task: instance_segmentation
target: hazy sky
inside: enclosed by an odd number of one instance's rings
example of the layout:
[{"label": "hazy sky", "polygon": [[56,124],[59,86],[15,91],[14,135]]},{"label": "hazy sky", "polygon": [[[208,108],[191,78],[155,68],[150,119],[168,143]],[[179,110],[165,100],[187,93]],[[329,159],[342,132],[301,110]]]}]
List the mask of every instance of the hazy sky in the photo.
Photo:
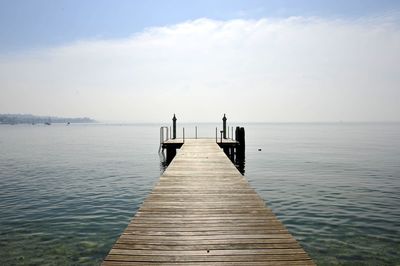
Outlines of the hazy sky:
[{"label": "hazy sky", "polygon": [[74,116],[88,116],[102,121],[157,122],[169,121],[174,112],[181,121],[219,121],[224,112],[231,120],[248,122],[371,121],[400,121],[400,1],[158,1],[2,1],[0,3],[0,113],[29,113],[41,115]]}]

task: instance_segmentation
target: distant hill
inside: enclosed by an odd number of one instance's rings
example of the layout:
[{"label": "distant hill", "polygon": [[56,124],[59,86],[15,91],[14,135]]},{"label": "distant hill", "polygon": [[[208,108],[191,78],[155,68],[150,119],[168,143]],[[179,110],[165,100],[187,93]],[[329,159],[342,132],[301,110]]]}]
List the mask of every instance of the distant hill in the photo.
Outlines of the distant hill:
[{"label": "distant hill", "polygon": [[0,114],[0,124],[30,124],[35,123],[33,124],[46,123],[69,123],[67,122],[74,123],[89,123],[96,122],[96,121],[90,118],[85,117],[83,118],[66,118],[50,116],[37,116],[29,114]]}]

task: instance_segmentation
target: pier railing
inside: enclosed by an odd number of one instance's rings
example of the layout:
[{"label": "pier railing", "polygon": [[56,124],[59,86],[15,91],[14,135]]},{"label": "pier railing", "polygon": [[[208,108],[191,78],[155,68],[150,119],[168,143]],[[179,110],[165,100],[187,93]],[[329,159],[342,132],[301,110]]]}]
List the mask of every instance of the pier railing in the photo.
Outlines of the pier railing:
[{"label": "pier railing", "polygon": [[162,145],[165,141],[169,139],[169,131],[168,127],[164,126],[160,127],[160,139],[159,154],[162,148]]},{"label": "pier railing", "polygon": [[[225,141],[223,140],[235,140],[233,127],[227,127],[227,133],[226,137],[223,137],[223,133],[222,129],[220,132],[220,136],[219,136],[218,135],[218,127],[216,127],[215,130],[215,139],[216,143],[221,143]],[[160,150],[162,145],[162,144],[169,140],[174,138],[170,135],[171,129],[171,128],[166,126],[162,126],[161,128],[160,126]],[[187,137],[185,133],[185,127],[183,127],[182,130],[182,140],[183,144],[185,142],[185,138]],[[194,139],[198,139],[198,126],[195,126],[195,132]],[[219,140],[218,142],[218,136]]]}]

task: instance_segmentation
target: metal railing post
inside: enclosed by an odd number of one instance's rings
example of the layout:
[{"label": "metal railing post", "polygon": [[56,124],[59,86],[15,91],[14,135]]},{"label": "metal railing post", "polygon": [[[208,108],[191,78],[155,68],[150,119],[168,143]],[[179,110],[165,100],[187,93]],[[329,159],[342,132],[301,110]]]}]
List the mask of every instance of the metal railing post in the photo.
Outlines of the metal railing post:
[{"label": "metal railing post", "polygon": [[[160,127],[160,142],[159,153],[161,150],[164,142],[168,140],[168,134],[169,136],[168,127],[163,126],[165,127]],[[165,138],[165,137],[165,132],[167,136],[167,138]]]},{"label": "metal railing post", "polygon": [[183,128],[183,144],[185,141],[185,128]]}]

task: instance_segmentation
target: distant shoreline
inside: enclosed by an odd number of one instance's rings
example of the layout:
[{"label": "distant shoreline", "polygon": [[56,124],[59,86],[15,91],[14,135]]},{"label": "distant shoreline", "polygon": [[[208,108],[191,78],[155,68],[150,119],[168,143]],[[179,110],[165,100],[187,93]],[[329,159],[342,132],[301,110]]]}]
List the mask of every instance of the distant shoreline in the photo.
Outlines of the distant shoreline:
[{"label": "distant shoreline", "polygon": [[52,116],[39,116],[28,114],[0,114],[0,124],[7,124],[11,125],[18,124],[41,124],[64,123],[91,123],[98,122],[93,119],[87,117],[79,118],[68,118]]}]

